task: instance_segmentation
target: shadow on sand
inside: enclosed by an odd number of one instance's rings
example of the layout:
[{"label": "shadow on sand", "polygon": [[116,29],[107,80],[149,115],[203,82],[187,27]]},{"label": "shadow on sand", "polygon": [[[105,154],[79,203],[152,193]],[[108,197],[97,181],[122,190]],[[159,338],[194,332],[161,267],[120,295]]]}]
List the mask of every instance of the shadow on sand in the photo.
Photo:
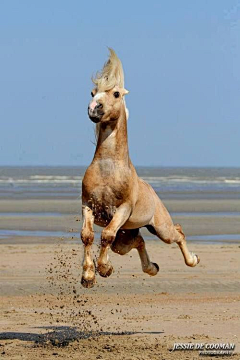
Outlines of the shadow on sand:
[{"label": "shadow on sand", "polygon": [[61,347],[68,346],[71,342],[78,341],[84,339],[92,338],[106,335],[117,336],[125,335],[146,334],[161,334],[164,332],[102,332],[104,331],[99,332],[95,332],[91,331],[87,332],[78,331],[75,327],[62,326],[57,327],[41,327],[41,329],[48,329],[49,332],[42,334],[33,333],[11,332],[4,332],[0,333],[0,340],[15,340],[15,339],[23,341],[31,341],[38,345],[42,345],[42,346],[50,344],[54,346]]}]

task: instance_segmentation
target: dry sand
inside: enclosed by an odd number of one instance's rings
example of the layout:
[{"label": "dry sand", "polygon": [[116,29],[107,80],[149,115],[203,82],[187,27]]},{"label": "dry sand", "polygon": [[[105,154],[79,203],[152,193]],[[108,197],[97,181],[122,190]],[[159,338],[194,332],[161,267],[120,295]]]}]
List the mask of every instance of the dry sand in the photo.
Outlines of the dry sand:
[{"label": "dry sand", "polygon": [[[159,264],[160,270],[156,277],[151,277],[142,273],[137,252],[133,251],[123,257],[113,253],[109,254],[115,270],[110,278],[104,279],[97,275],[97,285],[92,289],[85,289],[80,286],[81,273],[82,245],[71,239],[25,237],[16,237],[0,242],[0,295],[0,359],[90,359],[135,359],[204,359],[197,350],[170,352],[175,342],[212,343],[236,343],[234,359],[240,359],[240,268],[239,264],[240,252],[240,244],[213,245],[189,243],[189,248],[200,256],[202,262],[195,268],[186,267],[177,245],[165,245],[159,241],[147,241],[147,247],[151,260]],[[48,221],[38,218],[17,219],[11,216],[0,221],[1,228],[43,229],[80,230],[80,221],[75,215],[77,203],[72,204],[51,202],[47,205],[36,200],[34,204],[18,204],[23,211],[56,211],[60,205],[65,206],[63,218],[48,217]],[[227,219],[226,223],[219,222],[222,233],[229,233],[234,223],[239,234],[236,219]],[[205,211],[214,211],[221,206],[222,211],[229,211],[227,201],[216,204],[205,204],[212,208]],[[190,205],[176,202],[171,205],[174,212],[181,204],[181,211],[191,211]],[[205,227],[209,229],[208,233],[217,233],[216,225],[219,218],[216,218]],[[16,211],[16,201],[13,210],[5,207],[11,207],[10,201],[0,205],[0,212]],[[193,234],[201,234],[206,222],[201,218]],[[191,219],[187,219],[185,226],[191,230]],[[94,245],[94,257],[98,252],[98,246]],[[196,212],[204,205],[200,202]],[[240,205],[236,203],[236,212]]]},{"label": "dry sand", "polygon": [[[238,245],[221,246],[217,245],[191,245],[201,258],[201,262],[198,267],[193,269],[185,266],[179,250],[174,246],[169,247],[156,242],[148,242],[148,249],[153,261],[157,261],[160,266],[160,273],[155,277],[149,277],[141,272],[138,256],[135,251],[123,257],[111,253],[111,258],[115,271],[110,278],[104,279],[98,276],[95,288],[87,290],[80,286],[82,249],[80,245],[71,245],[59,241],[54,245],[2,245],[0,258],[1,268],[0,284],[1,288],[0,359],[30,359],[44,357],[48,359],[56,358],[83,359],[175,359],[176,354],[169,351],[175,342],[235,343],[239,351],[240,328],[239,323],[240,312],[239,261],[240,249]],[[198,351],[177,353],[177,359],[191,359],[198,358]],[[93,252],[96,256],[97,246]]]}]

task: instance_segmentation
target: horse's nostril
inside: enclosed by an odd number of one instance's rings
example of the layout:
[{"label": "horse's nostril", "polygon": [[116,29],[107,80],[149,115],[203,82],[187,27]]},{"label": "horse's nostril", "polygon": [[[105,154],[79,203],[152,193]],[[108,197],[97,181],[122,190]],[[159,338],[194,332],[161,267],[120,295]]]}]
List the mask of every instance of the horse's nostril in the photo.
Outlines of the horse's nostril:
[{"label": "horse's nostril", "polygon": [[98,109],[102,109],[103,107],[103,105],[101,104],[99,104],[95,107]]}]

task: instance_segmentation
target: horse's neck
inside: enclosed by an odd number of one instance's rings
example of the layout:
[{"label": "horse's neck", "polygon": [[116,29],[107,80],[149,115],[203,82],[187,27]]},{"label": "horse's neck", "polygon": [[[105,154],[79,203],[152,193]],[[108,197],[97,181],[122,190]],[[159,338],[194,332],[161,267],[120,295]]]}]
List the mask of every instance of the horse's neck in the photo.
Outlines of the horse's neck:
[{"label": "horse's neck", "polygon": [[101,123],[98,138],[97,145],[94,157],[94,160],[102,160],[110,159],[123,162],[129,163],[128,139],[127,138],[127,122],[125,109],[123,108],[121,112],[120,116],[118,120],[111,123],[110,121],[108,124]]}]

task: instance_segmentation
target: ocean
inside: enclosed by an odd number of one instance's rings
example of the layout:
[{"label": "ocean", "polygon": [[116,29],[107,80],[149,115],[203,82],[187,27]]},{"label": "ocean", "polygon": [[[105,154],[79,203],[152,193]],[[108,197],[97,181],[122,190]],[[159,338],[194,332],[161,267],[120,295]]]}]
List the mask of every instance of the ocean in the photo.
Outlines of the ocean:
[{"label": "ocean", "polygon": [[[240,199],[240,168],[198,168],[170,167],[136,167],[137,171],[140,177],[152,185],[161,199]],[[86,167],[0,167],[0,199],[75,199],[81,197],[81,185]]]}]

